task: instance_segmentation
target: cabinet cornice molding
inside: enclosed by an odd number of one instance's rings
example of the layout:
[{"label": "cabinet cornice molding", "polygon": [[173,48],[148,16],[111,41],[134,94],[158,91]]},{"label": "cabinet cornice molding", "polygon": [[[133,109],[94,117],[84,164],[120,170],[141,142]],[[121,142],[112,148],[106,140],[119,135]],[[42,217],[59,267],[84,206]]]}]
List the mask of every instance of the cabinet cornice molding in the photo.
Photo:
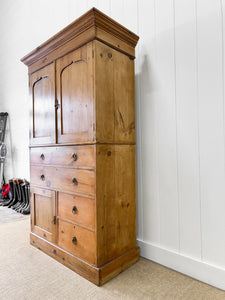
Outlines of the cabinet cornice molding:
[{"label": "cabinet cornice molding", "polygon": [[132,58],[134,58],[134,49],[138,41],[139,37],[135,34],[104,14],[96,8],[93,8],[87,12],[72,23],[42,44],[21,59],[21,60],[25,65],[29,66],[31,65],[43,57],[49,54],[73,39],[79,36],[79,44],[74,45],[74,49],[79,47],[86,43],[96,39],[126,54]]}]

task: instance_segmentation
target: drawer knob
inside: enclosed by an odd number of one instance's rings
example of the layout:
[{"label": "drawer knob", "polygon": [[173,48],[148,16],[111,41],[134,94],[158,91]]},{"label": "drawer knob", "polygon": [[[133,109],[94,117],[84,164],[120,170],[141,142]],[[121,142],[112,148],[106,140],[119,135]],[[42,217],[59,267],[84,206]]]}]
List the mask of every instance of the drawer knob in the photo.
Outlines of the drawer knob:
[{"label": "drawer knob", "polygon": [[73,235],[72,242],[75,246],[77,243],[77,238],[74,236]]},{"label": "drawer knob", "polygon": [[78,157],[77,153],[73,153],[72,155],[72,159],[75,161],[77,161]]},{"label": "drawer knob", "polygon": [[73,206],[72,211],[73,214],[76,214],[77,213],[77,209],[76,206]]},{"label": "drawer knob", "polygon": [[45,155],[42,153],[40,156],[40,157],[43,161],[45,159]]},{"label": "drawer knob", "polygon": [[45,179],[45,175],[43,174],[41,174],[40,178],[43,182]]},{"label": "drawer knob", "polygon": [[76,177],[72,178],[72,182],[74,185],[78,185],[78,182],[76,178],[74,178]]}]

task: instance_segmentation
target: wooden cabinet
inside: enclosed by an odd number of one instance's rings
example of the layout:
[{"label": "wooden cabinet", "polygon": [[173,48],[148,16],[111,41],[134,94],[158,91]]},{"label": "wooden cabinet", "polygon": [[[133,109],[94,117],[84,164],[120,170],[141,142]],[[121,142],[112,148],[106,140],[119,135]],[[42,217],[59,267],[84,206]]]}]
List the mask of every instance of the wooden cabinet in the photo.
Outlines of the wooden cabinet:
[{"label": "wooden cabinet", "polygon": [[31,107],[30,143],[31,205],[31,229],[30,240],[32,244],[97,285],[101,285],[137,261],[139,257],[139,249],[136,245],[136,210],[135,187],[135,115],[134,92],[134,49],[139,38],[134,34],[94,8],[27,55],[21,60],[28,66]]}]

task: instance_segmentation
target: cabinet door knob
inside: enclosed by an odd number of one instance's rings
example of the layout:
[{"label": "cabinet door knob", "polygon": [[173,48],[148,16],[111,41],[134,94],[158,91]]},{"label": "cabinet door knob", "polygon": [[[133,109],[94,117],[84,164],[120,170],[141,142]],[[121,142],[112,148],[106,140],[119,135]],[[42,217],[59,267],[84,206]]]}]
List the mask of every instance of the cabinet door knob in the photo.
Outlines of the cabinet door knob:
[{"label": "cabinet door knob", "polygon": [[40,178],[43,182],[45,179],[45,175],[43,174],[41,174]]},{"label": "cabinet door knob", "polygon": [[72,155],[72,159],[75,161],[77,161],[78,157],[77,153],[73,153]]},{"label": "cabinet door knob", "polygon": [[77,213],[77,209],[76,206],[73,206],[72,211],[73,214],[76,214]]},{"label": "cabinet door knob", "polygon": [[72,243],[76,245],[77,243],[77,238],[74,236],[73,235],[72,242]]},{"label": "cabinet door knob", "polygon": [[76,178],[74,178],[76,177],[72,178],[72,182],[74,185],[78,185],[78,182]]},{"label": "cabinet door knob", "polygon": [[40,157],[43,161],[45,159],[45,155],[42,153],[40,156]]}]

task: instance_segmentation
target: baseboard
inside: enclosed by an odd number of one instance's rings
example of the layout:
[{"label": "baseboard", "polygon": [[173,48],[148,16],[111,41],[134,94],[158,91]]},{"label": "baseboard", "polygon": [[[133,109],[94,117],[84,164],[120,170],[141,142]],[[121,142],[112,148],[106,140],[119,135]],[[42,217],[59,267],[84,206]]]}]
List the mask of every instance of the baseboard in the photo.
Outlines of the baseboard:
[{"label": "baseboard", "polygon": [[189,276],[206,283],[221,289],[225,291],[225,269],[223,268],[200,261],[187,256],[182,255],[178,253],[146,242],[141,240],[137,240],[137,243],[140,248],[140,256],[148,259],[175,270]]},{"label": "baseboard", "polygon": [[35,247],[44,252],[66,266],[93,283],[99,286],[102,285],[109,280],[128,268],[133,264],[139,259],[139,247],[136,247],[126,252],[122,255],[107,263],[99,267],[94,266],[70,253],[54,244],[42,238],[31,232],[30,235],[30,241],[31,245]]}]

